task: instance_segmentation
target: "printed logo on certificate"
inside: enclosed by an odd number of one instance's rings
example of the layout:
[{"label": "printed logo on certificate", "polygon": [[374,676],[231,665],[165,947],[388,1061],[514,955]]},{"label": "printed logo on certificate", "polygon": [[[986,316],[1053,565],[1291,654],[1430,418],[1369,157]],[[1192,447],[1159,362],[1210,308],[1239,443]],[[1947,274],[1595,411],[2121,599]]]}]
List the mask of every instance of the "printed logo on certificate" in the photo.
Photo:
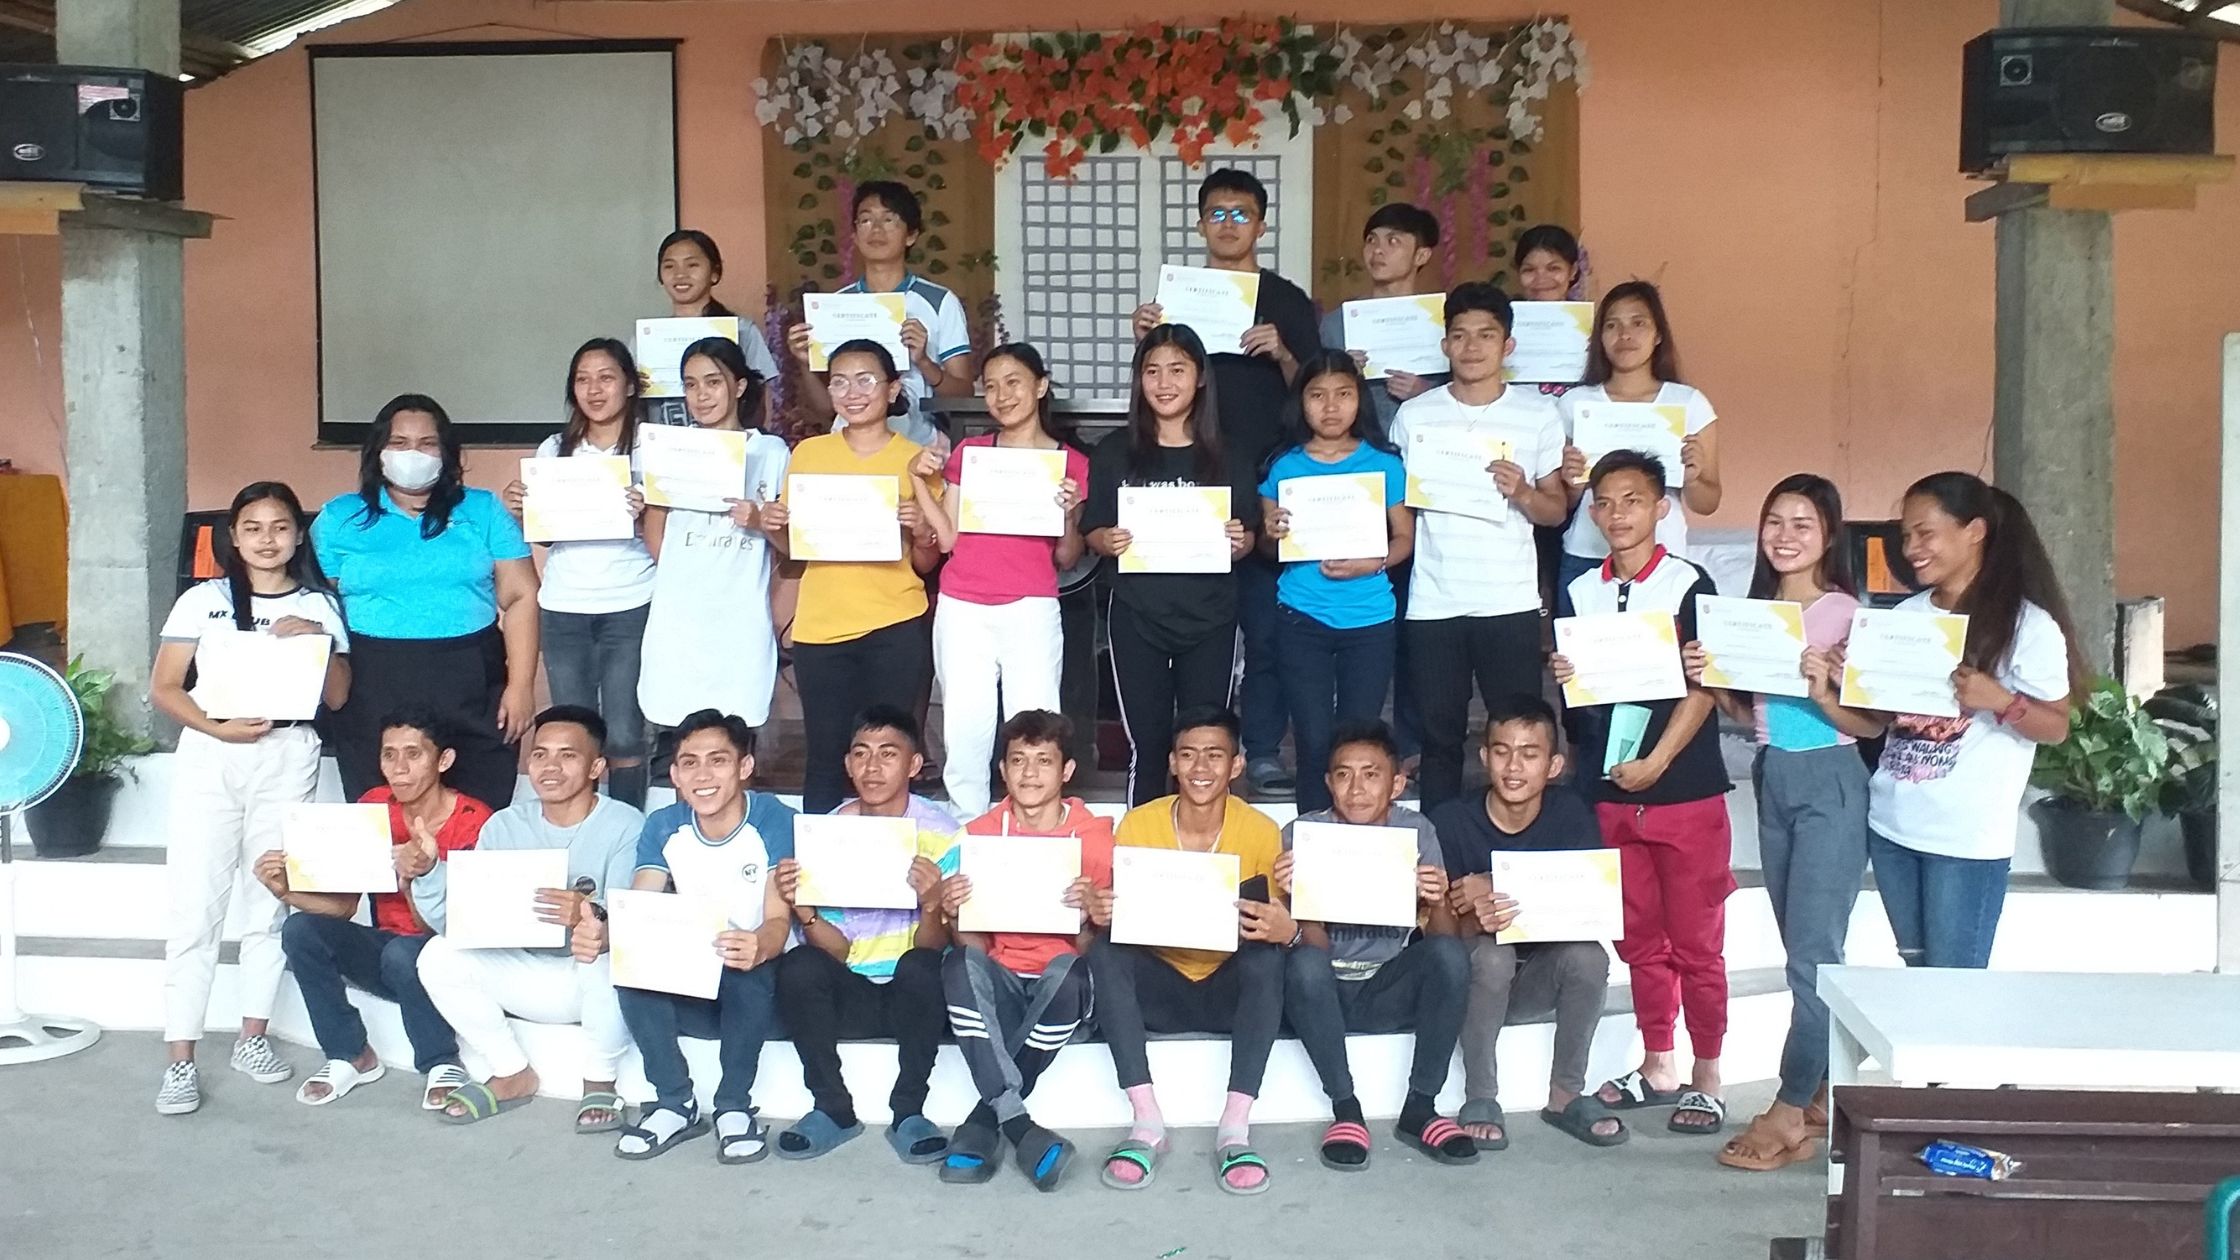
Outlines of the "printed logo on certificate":
[{"label": "printed logo on certificate", "polygon": [[639,428],[637,458],[644,496],[649,505],[718,513],[729,511],[728,500],[745,497],[748,436],[744,431],[668,425],[644,425]]},{"label": "printed logo on certificate", "polygon": [[1620,850],[1610,849],[1566,851],[1498,851],[1492,854],[1490,881],[1493,889],[1518,901],[1518,916],[1497,937],[1502,945],[1552,941],[1614,941],[1624,936]]},{"label": "printed logo on certificate", "polygon": [[1396,370],[1419,375],[1442,374],[1450,368],[1443,346],[1445,294],[1428,294],[1344,302],[1340,310],[1345,348],[1362,352],[1367,360],[1362,373],[1369,379],[1384,379]]},{"label": "printed logo on certificate", "polygon": [[1063,450],[967,446],[961,448],[958,490],[958,527],[961,532],[1006,535],[1059,537],[1065,533],[1065,512],[1057,500],[1065,476],[1066,456]]},{"label": "printed logo on certificate", "polygon": [[741,321],[736,317],[676,317],[636,320],[635,353],[642,396],[650,398],[682,397],[682,358],[685,350],[696,341],[718,336],[738,344],[741,336]]},{"label": "printed logo on certificate", "polygon": [[959,873],[969,879],[972,893],[959,910],[957,930],[970,933],[1003,932],[1074,935],[1081,931],[1082,911],[1064,904],[1065,894],[1081,876],[1081,846],[1073,837],[1007,836],[964,836],[959,839]]},{"label": "printed logo on certificate", "polygon": [[1803,697],[1809,694],[1801,663],[1807,647],[1802,605],[1798,602],[1703,595],[1696,596],[1696,637],[1706,657],[1702,678],[1703,686],[1768,695]]},{"label": "printed logo on certificate", "polygon": [[1422,510],[1446,512],[1497,522],[1508,521],[1514,511],[1508,499],[1501,494],[1488,467],[1496,461],[1515,461],[1512,443],[1494,436],[1451,427],[1412,428],[1407,432],[1408,446],[1403,455],[1406,474],[1405,504]]},{"label": "printed logo on certificate", "polygon": [[1385,558],[1390,548],[1384,474],[1374,472],[1293,477],[1278,484],[1277,504],[1288,513],[1289,532],[1278,541],[1278,560],[1284,562]]},{"label": "printed logo on certificate", "polygon": [[1240,863],[1236,855],[1121,846],[1114,849],[1114,908],[1109,937],[1116,943],[1233,953],[1238,944]]},{"label": "printed logo on certificate", "polygon": [[208,717],[220,720],[234,718],[305,721],[317,716],[334,643],[326,633],[280,636],[264,631],[245,631],[229,626],[204,630],[195,647],[194,660],[198,676],[194,696]]},{"label": "printed logo on certificate", "polygon": [[917,853],[917,821],[906,817],[869,817],[853,815],[802,815],[794,821],[794,855],[799,868],[795,905],[849,909],[916,909],[921,902],[909,883],[909,873]]},{"label": "printed logo on certificate", "polygon": [[1562,688],[1567,705],[1578,707],[1681,698],[1688,691],[1673,617],[1667,613],[1646,610],[1557,618],[1553,623],[1557,652],[1569,660],[1574,676]]},{"label": "printed logo on certificate", "polygon": [[285,805],[282,817],[282,849],[290,891],[302,892],[343,893],[395,893],[400,888],[394,862],[389,806],[383,804],[299,803]]},{"label": "printed logo on certificate", "polygon": [[622,455],[579,454],[570,456],[532,457],[520,461],[520,474],[525,487],[522,521],[524,536],[530,542],[617,540],[632,538],[637,530],[626,496],[631,480],[630,459]]},{"label": "printed logo on certificate", "polygon": [[793,474],[787,477],[789,555],[797,561],[892,562],[903,558],[899,513],[900,480],[893,475],[830,474]]},{"label": "printed logo on certificate", "polygon": [[1257,322],[1256,312],[1260,278],[1258,271],[1239,271],[1168,264],[1160,267],[1156,301],[1161,308],[1161,323],[1187,325],[1197,334],[1208,353],[1243,353],[1242,338]]},{"label": "printed logo on certificate", "polygon": [[1574,405],[1572,443],[1584,453],[1589,471],[1604,456],[1616,450],[1633,450],[1658,459],[1664,468],[1669,489],[1677,489],[1684,484],[1685,471],[1681,456],[1686,424],[1686,407],[1676,404],[1583,401]]},{"label": "printed logo on certificate", "polygon": [[1516,346],[1504,360],[1504,378],[1514,382],[1570,384],[1584,379],[1593,322],[1593,302],[1521,301],[1514,303],[1511,334]]},{"label": "printed logo on certificate", "polygon": [[1862,608],[1854,613],[1839,698],[1842,705],[1880,711],[1928,716],[1957,717],[1960,712],[1951,677],[1963,658],[1969,621],[1965,615]]},{"label": "printed logo on certificate", "polygon": [[809,331],[809,370],[829,371],[831,354],[846,342],[859,339],[877,342],[887,349],[898,367],[906,370],[911,358],[901,339],[901,330],[909,315],[904,294],[898,293],[871,293],[803,294],[804,315]]},{"label": "printed logo on certificate", "polygon": [[1119,573],[1229,573],[1232,559],[1226,524],[1232,515],[1229,487],[1179,486],[1121,486],[1117,494],[1116,527],[1131,534],[1129,548],[1118,557]]}]

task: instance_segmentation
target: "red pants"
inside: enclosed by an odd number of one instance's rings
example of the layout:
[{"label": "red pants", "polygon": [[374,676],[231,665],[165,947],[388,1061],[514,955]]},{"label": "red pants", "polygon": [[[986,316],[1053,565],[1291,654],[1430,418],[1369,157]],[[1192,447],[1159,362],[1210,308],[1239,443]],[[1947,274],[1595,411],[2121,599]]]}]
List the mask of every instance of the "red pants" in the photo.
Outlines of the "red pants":
[{"label": "red pants", "polygon": [[1621,852],[1625,937],[1615,945],[1619,958],[1628,965],[1637,1024],[1649,1052],[1669,1052],[1675,1048],[1675,1023],[1684,1008],[1693,1053],[1699,1058],[1719,1058],[1727,1025],[1728,983],[1723,955],[1726,899],[1737,887],[1731,871],[1731,829],[1724,798],[1665,805],[1597,804],[1596,809],[1605,844]]}]

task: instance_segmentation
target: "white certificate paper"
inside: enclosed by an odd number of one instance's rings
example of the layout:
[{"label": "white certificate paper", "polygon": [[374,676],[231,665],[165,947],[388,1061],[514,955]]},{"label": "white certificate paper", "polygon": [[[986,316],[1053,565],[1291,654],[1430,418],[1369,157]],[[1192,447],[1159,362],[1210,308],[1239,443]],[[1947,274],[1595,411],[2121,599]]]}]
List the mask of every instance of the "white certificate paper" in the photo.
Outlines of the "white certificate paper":
[{"label": "white certificate paper", "polygon": [[1243,353],[1242,336],[1257,323],[1256,311],[1260,277],[1257,270],[1247,272],[1176,265],[1161,265],[1156,300],[1161,309],[1161,323],[1187,325],[1198,335],[1208,353]]},{"label": "white certificate paper", "polygon": [[652,398],[682,397],[682,358],[687,347],[705,338],[720,337],[738,344],[741,336],[741,321],[736,317],[676,317],[636,320],[635,351],[642,396]]},{"label": "white certificate paper", "polygon": [[727,500],[746,497],[747,432],[671,425],[642,425],[638,431],[638,467],[647,504],[718,513],[729,510]]},{"label": "white certificate paper", "polygon": [[1798,602],[1698,595],[1696,605],[1697,639],[1706,655],[1703,679],[1704,686],[1802,698],[1809,693],[1802,669],[1802,657],[1807,648],[1802,605]]},{"label": "white certificate paper", "polygon": [[1514,460],[1513,445],[1499,437],[1458,428],[1432,427],[1408,430],[1408,447],[1403,453],[1406,481],[1405,503],[1410,507],[1472,516],[1491,521],[1506,521],[1515,509],[1500,492],[1487,466],[1498,460]]},{"label": "white certificate paper", "polygon": [[880,562],[901,560],[903,555],[899,513],[900,482],[893,475],[828,474],[796,474],[788,475],[787,490],[789,553],[794,560]]},{"label": "white certificate paper", "polygon": [[309,720],[317,715],[334,641],[326,634],[278,636],[264,631],[245,631],[232,627],[205,629],[193,654],[198,677],[193,697],[211,719]]},{"label": "white certificate paper", "polygon": [[523,534],[529,542],[543,542],[628,539],[635,533],[636,523],[629,510],[626,493],[631,481],[630,461],[627,456],[583,455],[523,458],[519,467],[526,491],[523,503]]},{"label": "white certificate paper", "polygon": [[1503,364],[1505,379],[1528,383],[1572,384],[1584,379],[1593,322],[1593,302],[1521,301],[1514,303],[1512,333],[1515,345]]},{"label": "white certificate paper", "polygon": [[535,894],[541,889],[561,889],[567,886],[568,851],[564,849],[461,851],[446,856],[445,938],[458,948],[559,948],[568,944],[568,929],[542,920],[536,912]]},{"label": "white certificate paper", "polygon": [[1445,294],[1419,295],[1343,302],[1341,316],[1345,348],[1366,354],[1363,374],[1370,379],[1383,379],[1395,370],[1420,375],[1447,373],[1450,366],[1443,348]]},{"label": "white certificate paper", "polygon": [[794,855],[800,869],[795,901],[796,905],[850,909],[917,909],[918,894],[909,886],[908,875],[917,852],[917,823],[914,819],[844,815],[802,815],[794,821]]},{"label": "white certificate paper", "polygon": [[805,321],[809,329],[810,370],[829,371],[830,356],[845,342],[862,339],[877,342],[888,350],[898,370],[907,370],[911,359],[901,339],[901,330],[909,315],[903,293],[873,293],[805,294],[803,298]]},{"label": "white certificate paper", "polygon": [[1620,402],[1578,402],[1572,409],[1573,422],[1572,443],[1584,453],[1589,471],[1605,455],[1620,449],[1633,450],[1657,458],[1663,466],[1668,487],[1676,489],[1685,482],[1680,450],[1685,436],[1686,410],[1682,405]]},{"label": "white certificate paper", "polygon": [[1231,551],[1225,523],[1233,516],[1229,487],[1179,486],[1121,486],[1117,493],[1116,527],[1131,534],[1129,548],[1118,557],[1119,573],[1225,573],[1231,570]]},{"label": "white certificate paper", "polygon": [[1063,904],[1063,896],[1081,875],[1080,844],[1073,836],[964,836],[959,839],[959,872],[971,881],[971,896],[960,909],[956,927],[963,932],[1022,932],[1072,936],[1081,930],[1081,910]]},{"label": "white certificate paper", "polygon": [[1291,911],[1296,919],[1313,922],[1413,928],[1417,925],[1417,869],[1420,853],[1414,829],[1298,821],[1292,827],[1293,857]]},{"label": "white certificate paper", "polygon": [[730,927],[723,903],[713,898],[624,888],[608,892],[611,981],[614,985],[709,999],[717,996],[723,966],[715,945],[717,936]]},{"label": "white certificate paper", "polygon": [[1065,514],[1057,499],[1065,475],[1066,457],[1064,450],[1025,449],[975,445],[961,448],[958,490],[958,529],[965,533],[1058,537],[1065,533]]},{"label": "white certificate paper", "polygon": [[1611,941],[1624,937],[1620,851],[1613,849],[1565,851],[1497,851],[1492,856],[1490,880],[1494,889],[1518,901],[1518,917],[1497,935],[1500,944],[1514,944],[1549,941]]},{"label": "white certificate paper", "polygon": [[1968,619],[1965,615],[1862,608],[1855,612],[1846,654],[1839,700],[1843,705],[1874,710],[1930,716],[1957,717],[1960,711],[1950,676],[1960,665],[1966,642]]},{"label": "white certificate paper", "polygon": [[398,881],[394,863],[389,807],[381,804],[293,803],[285,807],[282,825],[282,847],[290,891],[303,892],[350,893],[397,893]]},{"label": "white certificate paper", "polygon": [[1114,849],[1114,904],[1110,935],[1114,943],[1234,953],[1238,945],[1240,864],[1237,855],[1122,846]]},{"label": "white certificate paper", "polygon": [[1371,472],[1293,477],[1278,484],[1277,504],[1289,513],[1289,532],[1278,541],[1278,559],[1283,562],[1384,558],[1390,549],[1384,474]]},{"label": "white certificate paper", "polygon": [[1681,698],[1688,689],[1680,658],[1675,623],[1670,614],[1654,611],[1636,611],[1557,618],[1553,623],[1557,652],[1569,660],[1575,676],[1563,686],[1566,704],[1576,707]]}]

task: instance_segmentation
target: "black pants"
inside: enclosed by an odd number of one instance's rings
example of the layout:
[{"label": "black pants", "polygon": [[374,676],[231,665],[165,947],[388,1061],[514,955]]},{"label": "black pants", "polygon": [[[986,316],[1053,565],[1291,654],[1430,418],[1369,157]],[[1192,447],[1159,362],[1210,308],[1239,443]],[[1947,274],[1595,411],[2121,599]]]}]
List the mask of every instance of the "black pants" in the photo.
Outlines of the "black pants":
[{"label": "black pants", "polygon": [[498,810],[511,803],[517,780],[518,752],[500,736],[496,723],[497,708],[507,681],[505,643],[496,625],[473,634],[445,639],[386,639],[353,633],[350,656],[352,683],[348,700],[330,719],[327,733],[332,741],[345,796],[353,801],[383,782],[379,767],[381,722],[392,713],[407,708],[426,708],[448,721],[457,759],[444,777],[452,787]]},{"label": "black pants", "polygon": [[804,1080],[817,1108],[832,1117],[852,1116],[853,1102],[842,1076],[838,1042],[892,1037],[898,1044],[898,1075],[889,1097],[894,1120],[922,1113],[939,1042],[947,1026],[940,951],[912,948],[898,962],[891,980],[882,985],[849,969],[844,963],[810,944],[790,949],[778,962],[777,999],[779,1013],[802,1063]]},{"label": "black pants", "polygon": [[1542,671],[1539,611],[1529,610],[1497,616],[1407,621],[1403,631],[1408,641],[1408,682],[1415,693],[1422,726],[1423,747],[1418,782],[1424,811],[1460,794],[1471,697],[1470,679],[1475,678],[1479,695],[1488,703],[1512,694],[1540,696]]},{"label": "black pants", "polygon": [[1114,944],[1101,936],[1092,945],[1089,956],[1098,1021],[1108,1043],[1122,1090],[1151,1082],[1146,1034],[1195,1032],[1229,1034],[1232,1039],[1229,1091],[1257,1097],[1283,1014],[1286,951],[1265,942],[1246,941],[1206,979],[1194,982],[1146,947]]},{"label": "black pants", "polygon": [[1175,715],[1182,709],[1203,705],[1226,705],[1230,702],[1237,640],[1233,627],[1226,627],[1177,652],[1165,649],[1146,636],[1138,615],[1117,599],[1111,600],[1107,612],[1109,650],[1122,719],[1131,743],[1129,804],[1142,805],[1169,793],[1169,761]]},{"label": "black pants", "polygon": [[981,1105],[999,1123],[1027,1113],[1025,1100],[1041,1074],[1092,1013],[1088,967],[1078,957],[1064,954],[1052,960],[1043,974],[1026,978],[1010,971],[977,947],[961,946],[949,950],[942,967],[950,1024],[982,1101]]},{"label": "black pants", "polygon": [[850,795],[844,760],[856,717],[867,707],[884,703],[911,712],[931,675],[931,650],[927,621],[922,617],[877,629],[857,638],[830,644],[795,643],[791,652],[803,713],[805,764],[803,791],[804,813],[829,813]]}]

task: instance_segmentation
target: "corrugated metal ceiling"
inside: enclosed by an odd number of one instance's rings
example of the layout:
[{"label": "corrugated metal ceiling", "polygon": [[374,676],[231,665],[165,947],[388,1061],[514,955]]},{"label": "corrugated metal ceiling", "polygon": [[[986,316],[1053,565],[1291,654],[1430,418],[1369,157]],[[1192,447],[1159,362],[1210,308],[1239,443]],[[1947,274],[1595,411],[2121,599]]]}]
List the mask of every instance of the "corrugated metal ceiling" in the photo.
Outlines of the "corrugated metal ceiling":
[{"label": "corrugated metal ceiling", "polygon": [[[246,47],[269,35],[292,29],[321,15],[349,6],[354,0],[181,0],[182,60],[185,71],[200,78],[214,77],[248,59]],[[52,32],[54,0],[0,0],[0,61],[50,63],[56,60]]]}]

